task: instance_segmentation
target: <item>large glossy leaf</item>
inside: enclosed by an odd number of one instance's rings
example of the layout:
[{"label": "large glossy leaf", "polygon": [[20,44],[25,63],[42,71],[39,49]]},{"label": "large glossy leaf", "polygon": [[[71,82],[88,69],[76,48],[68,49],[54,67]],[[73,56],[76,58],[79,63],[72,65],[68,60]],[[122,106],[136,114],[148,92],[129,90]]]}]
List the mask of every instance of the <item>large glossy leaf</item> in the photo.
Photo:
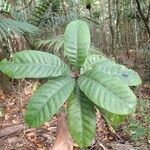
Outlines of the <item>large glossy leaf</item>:
[{"label": "large glossy leaf", "polygon": [[65,54],[67,57],[69,62],[74,68],[75,69],[80,69],[84,62],[88,54],[88,52],[90,45],[90,34],[89,29],[86,23],[80,20],[78,20],[71,22],[67,27],[64,36],[64,40]]},{"label": "large glossy leaf", "polygon": [[19,52],[14,55],[14,58],[12,62],[6,61],[8,60],[3,60],[0,64],[0,70],[7,75],[13,78],[35,78],[52,77],[56,77],[61,75],[65,75],[69,73],[69,70],[66,64],[65,64],[56,56],[49,53],[39,51],[27,50],[25,51]]},{"label": "large glossy leaf", "polygon": [[94,106],[92,102],[77,88],[76,88],[74,92],[69,99],[68,104],[68,124],[71,135],[76,143],[81,147],[88,147],[91,143],[93,138],[94,138],[96,127],[96,118]]},{"label": "large glossy leaf", "polygon": [[113,113],[119,114],[122,115],[129,114],[134,112],[136,108],[136,98],[134,94],[128,86],[120,79],[109,74],[104,73],[98,70],[91,70],[87,72],[81,75],[82,76],[78,79],[78,83],[81,89],[87,97],[91,100],[97,105],[104,109]]},{"label": "large glossy leaf", "polygon": [[49,81],[38,89],[33,95],[30,100],[28,104],[26,113],[25,118],[27,124],[32,127],[38,127],[53,117],[53,116],[59,109],[67,99],[73,91],[75,82],[74,79],[73,79],[69,77],[60,77]]},{"label": "large glossy leaf", "polygon": [[111,74],[111,75],[119,77],[123,82],[127,83],[128,86],[136,86],[140,85],[142,81],[141,80],[140,75],[139,77],[138,73],[133,70],[129,69],[126,67],[122,65],[120,65],[112,61],[111,61],[107,58],[100,56],[96,55],[92,55],[88,57],[85,62],[82,69],[81,68],[81,72],[84,72],[90,69],[94,69],[99,70],[105,73]]}]

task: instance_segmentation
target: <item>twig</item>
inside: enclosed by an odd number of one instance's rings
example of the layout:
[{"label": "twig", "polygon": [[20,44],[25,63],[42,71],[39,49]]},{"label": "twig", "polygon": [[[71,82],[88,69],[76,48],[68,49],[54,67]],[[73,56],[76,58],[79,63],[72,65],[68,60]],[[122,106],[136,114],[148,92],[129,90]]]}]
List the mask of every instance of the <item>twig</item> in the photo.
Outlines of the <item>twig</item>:
[{"label": "twig", "polygon": [[[26,137],[26,132],[29,130],[24,130],[23,132],[23,136],[25,140],[26,143],[32,147],[34,146],[28,141]],[[30,128],[30,130],[31,130],[31,129]]]},{"label": "twig", "polygon": [[14,88],[14,87],[13,85],[12,87],[13,91],[21,97],[22,96],[24,95],[20,93]]},{"label": "twig", "polygon": [[100,142],[99,141],[99,146],[104,150],[109,150]]}]

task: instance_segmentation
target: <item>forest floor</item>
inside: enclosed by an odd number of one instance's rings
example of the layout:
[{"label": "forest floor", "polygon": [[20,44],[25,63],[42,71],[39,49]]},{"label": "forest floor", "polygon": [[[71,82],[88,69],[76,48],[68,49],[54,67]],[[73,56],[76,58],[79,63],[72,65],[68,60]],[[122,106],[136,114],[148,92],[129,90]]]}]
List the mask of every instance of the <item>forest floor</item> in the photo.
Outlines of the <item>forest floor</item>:
[{"label": "forest floor", "polygon": [[[14,92],[10,94],[11,93],[4,94],[2,90],[0,90],[0,109],[4,108],[0,112],[0,150],[51,150],[56,138],[57,120],[57,116],[54,116],[52,120],[46,123],[41,127],[37,129],[33,129],[28,128],[24,121],[23,117],[25,112],[25,108],[28,101],[35,87],[35,81],[28,81],[24,80],[21,85],[19,89],[17,84],[15,87]],[[111,133],[106,123],[103,119],[100,114],[97,114],[97,129],[96,136],[91,147],[90,146],[89,150],[150,150],[150,141],[149,137],[143,137],[138,140],[134,141],[130,140],[130,136],[124,130],[126,126],[126,122],[116,130],[116,134]],[[150,87],[150,83],[144,83],[134,91],[140,100],[145,99],[148,103],[147,109],[150,110]],[[150,111],[148,112],[150,116]],[[79,148],[74,148],[77,149]]]}]

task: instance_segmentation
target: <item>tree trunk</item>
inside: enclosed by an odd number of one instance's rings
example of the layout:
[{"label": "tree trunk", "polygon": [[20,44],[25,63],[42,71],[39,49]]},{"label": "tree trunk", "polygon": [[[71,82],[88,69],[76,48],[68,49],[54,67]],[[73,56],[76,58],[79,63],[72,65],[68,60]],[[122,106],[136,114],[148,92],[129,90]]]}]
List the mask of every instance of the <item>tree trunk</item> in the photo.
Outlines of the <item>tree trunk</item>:
[{"label": "tree trunk", "polygon": [[118,51],[120,48],[120,41],[119,43],[120,39],[119,36],[120,38],[119,33],[120,35],[119,30],[120,16],[120,1],[118,0],[116,0],[116,9],[117,13],[116,26],[116,50]]},{"label": "tree trunk", "polygon": [[111,44],[112,54],[115,59],[116,59],[115,45],[115,35],[113,27],[112,16],[112,1],[110,0],[108,0],[108,5],[109,19],[109,24],[111,36]]},{"label": "tree trunk", "polygon": [[[137,58],[138,60],[137,54],[139,50],[139,45],[138,40],[139,42],[138,35],[138,27],[137,20],[135,17],[134,21],[134,25],[135,39],[135,54],[134,67],[135,69],[137,66]],[[136,5],[133,4],[135,12],[136,12]],[[133,2],[133,1],[132,0],[132,2]]]},{"label": "tree trunk", "polygon": [[66,123],[65,115],[63,114],[59,116],[58,119],[58,124],[57,128],[56,141],[53,148],[51,149],[54,150],[73,150],[73,142],[72,140],[67,126]]},{"label": "tree trunk", "polygon": [[137,4],[137,8],[142,20],[143,20],[145,27],[148,33],[150,39],[150,31],[149,22],[150,8],[150,2],[148,8],[148,12],[146,16],[143,14],[139,0],[135,0]]}]

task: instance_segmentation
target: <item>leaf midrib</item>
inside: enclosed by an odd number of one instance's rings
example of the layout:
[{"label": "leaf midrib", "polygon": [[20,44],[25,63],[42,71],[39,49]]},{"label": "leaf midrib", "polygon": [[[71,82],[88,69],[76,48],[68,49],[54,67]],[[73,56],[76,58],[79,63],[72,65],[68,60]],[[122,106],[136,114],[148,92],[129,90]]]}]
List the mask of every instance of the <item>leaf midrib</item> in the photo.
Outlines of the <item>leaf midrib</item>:
[{"label": "leaf midrib", "polygon": [[[20,66],[18,65],[22,66],[20,65],[25,65],[32,66],[30,65],[39,66],[47,66],[61,68],[62,69],[63,68],[67,70],[68,70],[70,69],[66,66],[62,66],[64,65],[60,66],[50,64],[38,63],[33,63],[35,64],[29,63],[21,63],[9,62],[10,63],[6,62],[11,65],[12,64]],[[3,64],[2,63],[2,65],[3,65]],[[5,64],[4,63],[4,65],[5,65]]]},{"label": "leaf midrib", "polygon": [[[84,136],[83,122],[83,115],[82,110],[81,99],[81,95],[79,89],[77,89],[78,95],[77,93],[77,98],[79,98],[79,100],[78,100],[80,105],[80,109],[81,119],[82,120],[81,124],[82,130],[81,128],[82,132],[82,137],[85,137]],[[84,141],[83,138],[82,139],[82,141]]]},{"label": "leaf midrib", "polygon": [[78,21],[77,30],[77,40],[76,51],[77,52],[76,55],[77,60],[76,58],[77,61],[76,62],[77,68],[79,68],[79,51],[78,53],[79,47],[79,32],[80,34],[79,30],[80,32],[79,27],[79,23]]},{"label": "leaf midrib", "polygon": [[[38,116],[40,114],[38,114],[42,109],[42,112],[45,107],[46,104],[47,106],[47,104],[50,100],[51,98],[55,96],[58,92],[58,91],[55,91],[51,97],[49,98],[48,99],[40,108],[42,108],[37,110],[39,111],[35,111],[37,112],[33,114],[37,114],[33,116],[37,116],[36,115]],[[61,89],[62,90],[65,86],[71,82],[72,82],[71,79],[68,83],[67,81],[66,84],[59,89],[59,91],[59,93]]]}]

